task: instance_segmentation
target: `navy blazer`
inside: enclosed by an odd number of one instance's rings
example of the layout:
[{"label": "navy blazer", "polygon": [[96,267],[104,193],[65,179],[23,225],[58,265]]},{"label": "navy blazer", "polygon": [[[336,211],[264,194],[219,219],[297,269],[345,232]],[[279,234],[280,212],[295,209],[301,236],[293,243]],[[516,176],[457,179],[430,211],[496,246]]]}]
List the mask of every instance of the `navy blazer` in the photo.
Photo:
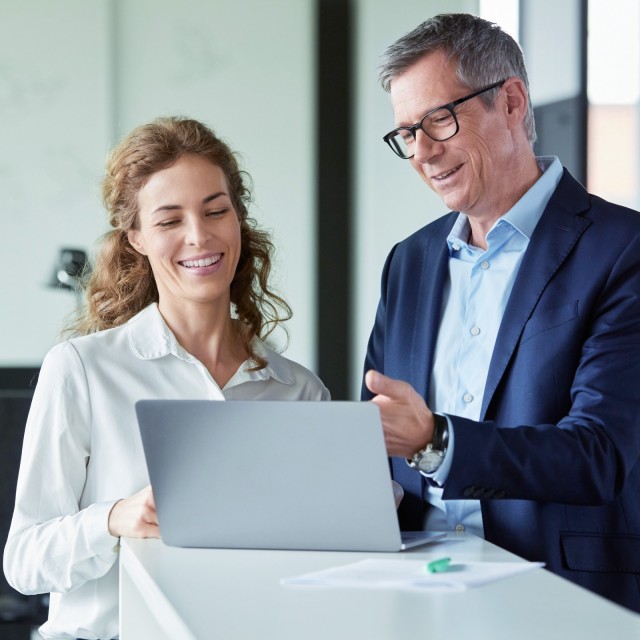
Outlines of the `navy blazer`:
[{"label": "navy blazer", "polygon": [[[527,559],[545,562],[549,570],[640,612],[640,214],[591,195],[565,171],[530,240],[502,320],[490,364],[479,423],[451,415],[455,433],[455,453],[442,498],[449,499],[480,499],[486,539]],[[426,226],[393,248],[383,270],[381,296],[364,366],[409,383],[427,400],[441,308],[443,285],[448,273],[448,252],[446,240],[458,213],[451,213]],[[423,528],[425,478],[398,458],[392,459],[393,476],[406,490],[399,513],[403,530]]]}]

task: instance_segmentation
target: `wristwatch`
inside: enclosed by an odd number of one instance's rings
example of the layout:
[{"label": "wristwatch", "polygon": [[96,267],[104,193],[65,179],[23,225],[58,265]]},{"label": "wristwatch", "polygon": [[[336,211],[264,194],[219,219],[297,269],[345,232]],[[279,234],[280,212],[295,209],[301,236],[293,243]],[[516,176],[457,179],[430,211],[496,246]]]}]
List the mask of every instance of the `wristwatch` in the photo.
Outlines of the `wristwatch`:
[{"label": "wristwatch", "polygon": [[445,416],[438,414],[433,414],[434,418],[434,431],[432,441],[426,447],[415,454],[412,459],[407,461],[410,467],[426,473],[433,473],[439,468],[443,461],[447,449],[448,441],[448,421]]}]

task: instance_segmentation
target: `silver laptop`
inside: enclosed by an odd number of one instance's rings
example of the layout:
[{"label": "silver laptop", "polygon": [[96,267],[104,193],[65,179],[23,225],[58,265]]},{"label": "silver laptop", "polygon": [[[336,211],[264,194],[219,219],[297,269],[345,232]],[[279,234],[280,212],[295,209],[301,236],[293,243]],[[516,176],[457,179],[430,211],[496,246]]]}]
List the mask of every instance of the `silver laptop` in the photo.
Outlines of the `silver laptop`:
[{"label": "silver laptop", "polygon": [[183,547],[353,551],[398,551],[441,539],[447,534],[436,532],[412,532],[401,538],[378,406],[367,402],[142,400],[135,405],[163,541],[168,545]]}]

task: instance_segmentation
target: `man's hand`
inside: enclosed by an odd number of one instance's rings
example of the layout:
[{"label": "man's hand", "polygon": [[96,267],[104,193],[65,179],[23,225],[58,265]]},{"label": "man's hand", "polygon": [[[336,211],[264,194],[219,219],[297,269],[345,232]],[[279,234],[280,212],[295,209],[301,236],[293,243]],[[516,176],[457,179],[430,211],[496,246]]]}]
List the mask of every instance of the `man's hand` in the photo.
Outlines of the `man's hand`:
[{"label": "man's hand", "polygon": [[389,455],[410,458],[418,451],[424,448],[433,439],[434,422],[433,415],[423,399],[408,383],[390,378],[371,369],[365,376],[366,387],[377,396],[372,400],[380,409],[387,451]]},{"label": "man's hand", "polygon": [[116,537],[149,538],[159,538],[160,534],[154,500],[150,484],[132,497],[117,501],[109,514],[108,523],[109,533]]}]

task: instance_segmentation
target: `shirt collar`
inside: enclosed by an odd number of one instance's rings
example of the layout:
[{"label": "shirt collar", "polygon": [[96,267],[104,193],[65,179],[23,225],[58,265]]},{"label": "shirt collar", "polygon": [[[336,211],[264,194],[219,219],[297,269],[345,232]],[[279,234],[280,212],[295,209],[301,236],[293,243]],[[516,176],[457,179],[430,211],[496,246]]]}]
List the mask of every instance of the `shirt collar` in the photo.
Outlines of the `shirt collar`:
[{"label": "shirt collar", "polygon": [[562,176],[563,171],[562,166],[558,158],[554,156],[537,157],[538,164],[543,174],[522,197],[501,219],[513,226],[529,240],[546,207]]},{"label": "shirt collar", "polygon": [[292,385],[295,381],[290,362],[280,354],[270,348],[257,338],[254,338],[252,345],[255,353],[267,360],[267,366],[257,371],[247,371],[256,364],[253,360],[246,360],[226,386],[227,387],[249,381],[267,380],[272,378],[284,384]]},{"label": "shirt collar", "polygon": [[195,361],[194,357],[181,347],[174,335],[165,322],[158,308],[157,303],[152,303],[128,321],[127,327],[131,349],[138,358],[145,360],[159,359],[168,355],[173,355],[185,361]]},{"label": "shirt collar", "polygon": [[[489,233],[500,223],[507,223],[519,232],[529,240],[563,174],[563,168],[557,156],[543,156],[536,158],[538,165],[543,173],[540,177],[512,208],[497,221]],[[450,253],[467,246],[467,239],[469,235],[468,216],[460,212],[447,239]]]},{"label": "shirt collar", "polygon": [[[179,343],[161,315],[157,303],[152,303],[128,321],[127,326],[130,347],[137,357],[144,360],[153,360],[172,355],[187,362],[194,363],[198,360],[185,350]],[[269,347],[256,337],[253,341],[252,345],[256,353],[267,360],[267,366],[257,371],[247,371],[256,365],[253,360],[249,359],[240,367],[227,386],[234,386],[243,382],[254,380],[265,380],[272,378],[284,384],[294,384],[294,378],[289,361]]]}]

